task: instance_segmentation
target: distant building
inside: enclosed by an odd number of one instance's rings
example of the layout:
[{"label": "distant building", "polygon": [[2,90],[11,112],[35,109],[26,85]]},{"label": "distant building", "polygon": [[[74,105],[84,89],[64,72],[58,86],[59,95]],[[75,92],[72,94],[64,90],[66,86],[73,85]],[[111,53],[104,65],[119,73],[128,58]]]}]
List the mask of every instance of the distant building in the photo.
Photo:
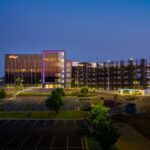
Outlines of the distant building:
[{"label": "distant building", "polygon": [[5,54],[5,84],[9,86],[14,85],[17,78],[22,78],[24,86],[41,86],[45,88],[54,88],[61,87],[66,88],[86,86],[93,88],[104,89],[109,89],[111,90],[123,88],[146,89],[150,87],[150,65],[146,59],[140,59],[138,60],[130,59],[126,61],[116,61],[100,62],[102,63],[96,62],[77,62],[70,60],[66,60],[66,52],[63,50],[43,50],[42,54]]},{"label": "distant building", "polygon": [[79,86],[88,86],[92,88],[93,87],[100,89],[109,89],[111,90],[123,88],[143,89],[146,89],[150,87],[150,65],[147,60],[148,59],[142,59],[136,60],[130,59],[127,61],[115,61],[117,62],[112,61],[108,62],[96,63],[85,62],[76,64],[76,66],[73,66],[73,70],[72,75],[73,79],[72,86],[74,87]]}]

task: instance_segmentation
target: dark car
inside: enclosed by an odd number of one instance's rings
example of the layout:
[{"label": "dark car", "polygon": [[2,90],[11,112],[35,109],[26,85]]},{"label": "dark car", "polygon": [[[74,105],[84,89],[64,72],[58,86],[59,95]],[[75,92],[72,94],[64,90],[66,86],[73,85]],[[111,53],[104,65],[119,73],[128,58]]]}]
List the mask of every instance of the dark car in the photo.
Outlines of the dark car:
[{"label": "dark car", "polygon": [[111,100],[104,100],[104,106],[109,107],[114,107],[115,105],[115,101]]},{"label": "dark car", "polygon": [[126,113],[130,113],[131,114],[136,112],[136,104],[134,103],[130,103],[126,105],[125,110]]}]

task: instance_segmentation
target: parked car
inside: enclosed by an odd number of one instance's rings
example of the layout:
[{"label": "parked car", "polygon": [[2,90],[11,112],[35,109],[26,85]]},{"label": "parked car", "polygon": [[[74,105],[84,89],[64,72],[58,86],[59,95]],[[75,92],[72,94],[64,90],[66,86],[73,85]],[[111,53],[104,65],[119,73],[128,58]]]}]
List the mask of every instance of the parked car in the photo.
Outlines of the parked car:
[{"label": "parked car", "polygon": [[136,104],[134,103],[130,103],[126,105],[125,108],[125,112],[131,114],[135,113],[136,111]]}]

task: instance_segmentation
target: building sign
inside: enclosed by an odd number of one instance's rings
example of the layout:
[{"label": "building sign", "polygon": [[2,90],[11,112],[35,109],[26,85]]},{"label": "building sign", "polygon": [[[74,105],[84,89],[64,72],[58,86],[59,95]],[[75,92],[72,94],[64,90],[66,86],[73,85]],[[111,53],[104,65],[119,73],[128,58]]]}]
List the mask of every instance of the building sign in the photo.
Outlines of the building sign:
[{"label": "building sign", "polygon": [[17,59],[19,57],[15,55],[9,55],[9,58],[12,59]]}]

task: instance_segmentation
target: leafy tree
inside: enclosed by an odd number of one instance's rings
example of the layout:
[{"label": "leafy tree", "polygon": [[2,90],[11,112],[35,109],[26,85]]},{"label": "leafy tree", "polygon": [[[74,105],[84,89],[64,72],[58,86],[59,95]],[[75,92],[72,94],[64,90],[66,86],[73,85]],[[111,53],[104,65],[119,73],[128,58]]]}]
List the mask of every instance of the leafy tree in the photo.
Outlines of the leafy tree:
[{"label": "leafy tree", "polygon": [[1,89],[0,92],[0,99],[4,99],[6,97],[6,93],[4,89]]},{"label": "leafy tree", "polygon": [[62,94],[60,94],[57,90],[53,90],[55,91],[52,91],[52,93],[48,98],[46,101],[46,106],[51,110],[53,110],[57,113],[60,109],[61,105],[63,105],[63,99]]},{"label": "leafy tree", "polygon": [[23,86],[23,81],[24,83],[23,79],[19,78],[18,77],[15,81],[15,85],[16,91],[21,90],[22,90]]},{"label": "leafy tree", "polygon": [[62,88],[57,88],[55,91],[61,95],[63,98],[65,96],[65,92],[64,91]]},{"label": "leafy tree", "polygon": [[89,116],[88,121],[89,123],[93,128],[94,129],[93,136],[96,141],[99,142],[102,148],[102,149],[106,150],[110,149],[111,146],[116,143],[117,140],[120,136],[120,131],[114,126],[112,121],[109,115],[108,114],[109,109],[101,105],[97,105],[99,106],[95,106],[92,110]]},{"label": "leafy tree", "polygon": [[85,86],[81,88],[81,94],[85,94],[85,95],[89,93],[89,88]]}]

